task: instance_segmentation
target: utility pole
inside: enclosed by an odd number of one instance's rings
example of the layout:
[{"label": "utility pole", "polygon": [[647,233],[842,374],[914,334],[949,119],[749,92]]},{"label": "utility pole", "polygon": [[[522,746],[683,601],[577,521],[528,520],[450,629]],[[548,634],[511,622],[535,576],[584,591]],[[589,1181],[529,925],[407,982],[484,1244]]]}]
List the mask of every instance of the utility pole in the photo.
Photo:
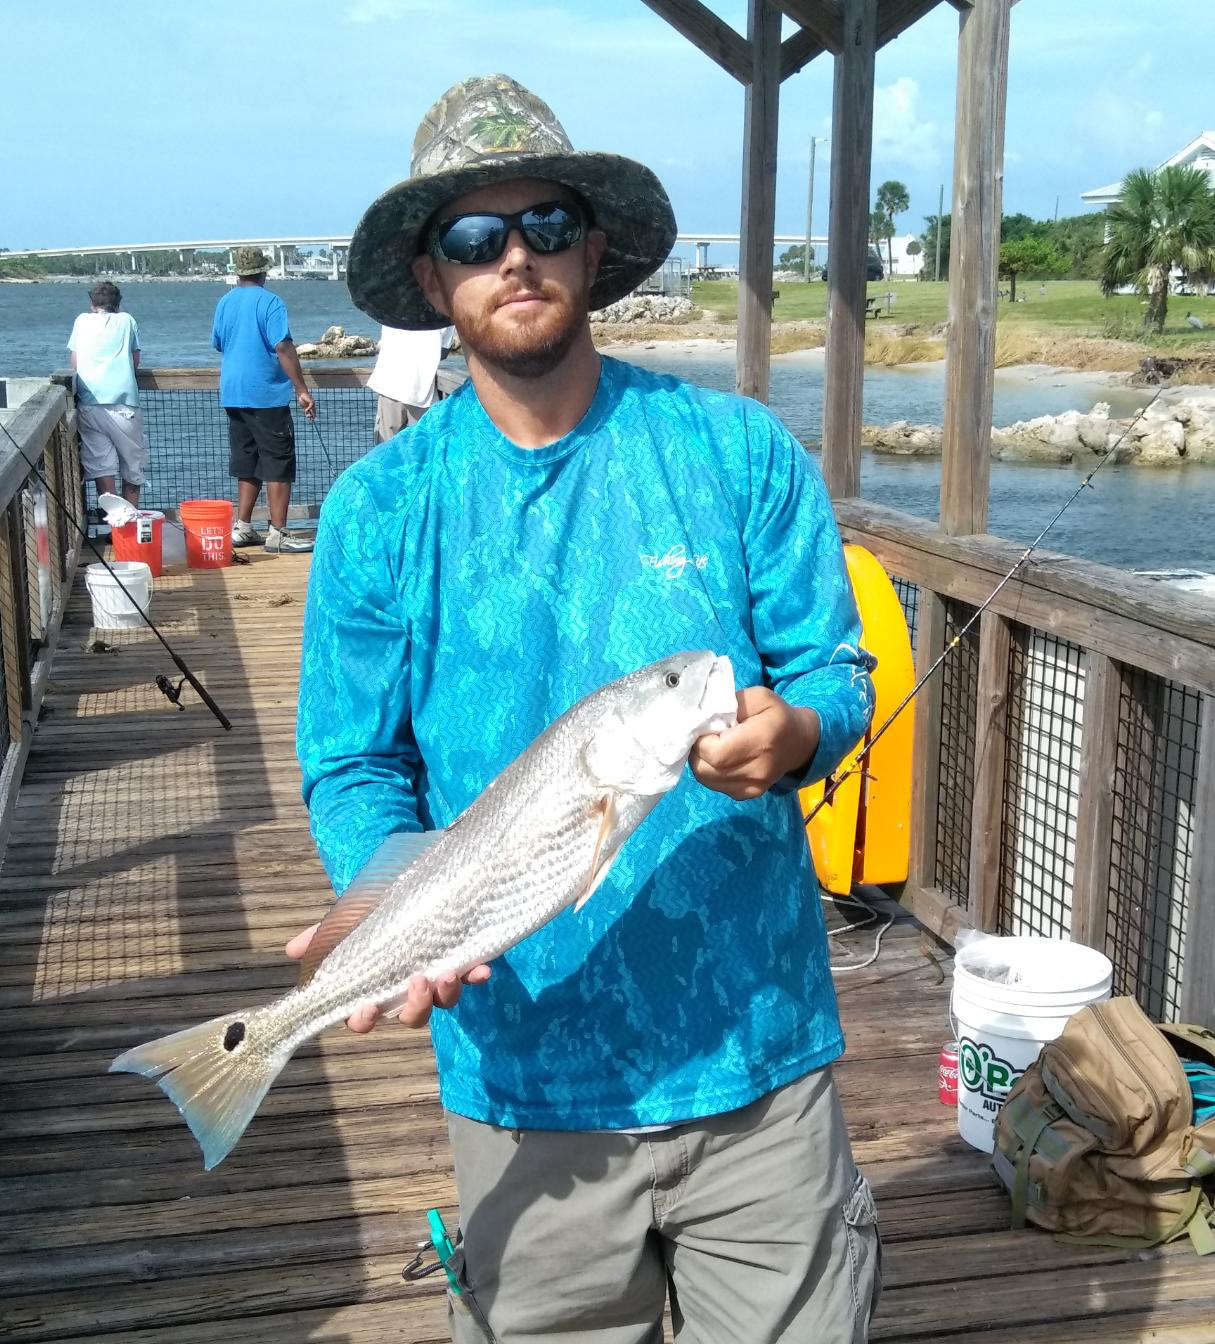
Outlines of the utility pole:
[{"label": "utility pole", "polygon": [[940,185],[938,212],[936,223],[936,243],[935,278],[939,283],[940,277],[941,233],[943,210],[943,184]]},{"label": "utility pole", "polygon": [[810,144],[810,161],[807,214],[805,253],[803,261],[803,277],[805,282],[809,282],[810,274],[810,260],[812,248],[812,221],[814,194],[816,144],[820,141],[826,143],[826,137],[812,137]]}]

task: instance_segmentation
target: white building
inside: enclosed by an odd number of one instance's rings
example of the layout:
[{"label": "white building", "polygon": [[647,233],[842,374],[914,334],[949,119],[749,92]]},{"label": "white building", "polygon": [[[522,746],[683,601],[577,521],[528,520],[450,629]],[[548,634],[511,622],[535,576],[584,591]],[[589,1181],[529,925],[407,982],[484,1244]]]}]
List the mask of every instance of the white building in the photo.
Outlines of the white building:
[{"label": "white building", "polygon": [[[1158,166],[1162,168],[1170,166],[1189,166],[1201,169],[1207,173],[1213,187],[1215,187],[1215,130],[1207,130]],[[1108,185],[1092,189],[1081,194],[1081,199],[1088,205],[1106,207],[1116,202],[1121,194],[1123,184],[1119,181]]]}]

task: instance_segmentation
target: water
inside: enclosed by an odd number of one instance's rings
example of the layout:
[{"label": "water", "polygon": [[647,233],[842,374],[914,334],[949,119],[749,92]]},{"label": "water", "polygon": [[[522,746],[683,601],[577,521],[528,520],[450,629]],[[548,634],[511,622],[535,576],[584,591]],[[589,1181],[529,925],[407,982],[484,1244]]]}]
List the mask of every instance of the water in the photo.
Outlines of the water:
[{"label": "water", "polygon": [[[1215,469],[1156,470],[1108,465],[1053,529],[1043,547],[1115,566],[1156,570],[1215,571]],[[139,322],[145,366],[215,367],[219,359],[209,345],[213,308],[228,287],[220,281],[128,283],[123,305]],[[0,374],[38,376],[67,365],[66,340],[76,313],[87,309],[87,281],[72,284],[0,285]],[[1081,480],[1080,467],[992,463],[989,531],[1016,541],[1029,542]],[[992,420],[998,425],[1072,409],[1086,411],[1098,400],[1110,401],[1115,414],[1129,414],[1147,399],[1141,390],[1101,386],[1101,380],[1050,375],[1030,381],[997,373]],[[865,369],[864,418],[868,423],[942,423],[945,386],[940,365],[906,369]],[[354,307],[343,282],[297,280],[270,284],[287,302],[293,335],[300,342],[318,339],[326,327],[337,322],[350,333],[378,337],[378,324]],[[890,458],[866,453],[861,469],[864,497],[928,519],[937,515],[940,465],[936,459]],[[814,445],[821,435],[822,359],[793,356],[773,360],[770,400],[773,408],[800,439]],[[731,347],[690,347],[679,341],[626,352],[631,361],[727,391],[734,387],[734,355]]]}]

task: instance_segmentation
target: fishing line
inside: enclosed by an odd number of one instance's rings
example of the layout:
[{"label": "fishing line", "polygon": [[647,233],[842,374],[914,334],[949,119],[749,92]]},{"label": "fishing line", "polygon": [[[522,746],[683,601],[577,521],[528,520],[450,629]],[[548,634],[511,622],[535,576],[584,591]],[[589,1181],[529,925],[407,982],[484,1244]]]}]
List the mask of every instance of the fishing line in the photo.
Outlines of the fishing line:
[{"label": "fishing line", "polygon": [[856,773],[880,738],[927,683],[950,654],[959,647],[968,633],[1075,500],[1091,483],[1096,474],[1111,459],[1126,437],[1164,391],[1159,386],[1152,397],[1134,416],[1123,432],[1076,488],[1037,536],[1028,546],[974,614],[953,637],[924,674],[882,724],[846,771],[834,778],[821,799],[804,819],[806,827],[846,780]]},{"label": "fishing line", "polygon": [[[40,481],[64,518],[71,522],[89,548],[125,594],[125,588],[115,571],[89,536],[87,531],[68,509],[56,491],[51,488],[45,476],[38,466],[25,452],[4,424],[0,423],[6,437]],[[224,729],[230,731],[231,723],[211,696],[169,644],[144,609],[131,599],[133,605],[145,623],[162,645],[174,663]],[[158,689],[180,708],[181,683],[174,689],[168,679],[161,674],[155,680]]]},{"label": "fishing line", "polygon": [[329,485],[332,486],[337,474],[323,437],[315,418],[308,421],[315,432],[325,457],[330,473]]}]

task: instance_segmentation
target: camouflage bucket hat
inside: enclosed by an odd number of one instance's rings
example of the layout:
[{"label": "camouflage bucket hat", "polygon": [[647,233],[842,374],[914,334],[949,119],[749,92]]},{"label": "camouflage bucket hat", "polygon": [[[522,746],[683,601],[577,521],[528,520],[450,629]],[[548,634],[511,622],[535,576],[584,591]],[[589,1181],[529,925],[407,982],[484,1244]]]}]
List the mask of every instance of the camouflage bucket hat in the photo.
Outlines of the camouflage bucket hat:
[{"label": "camouflage bucket hat", "polygon": [[449,319],[429,305],[413,277],[411,264],[420,251],[427,222],[447,201],[490,184],[524,177],[551,180],[573,189],[585,199],[608,242],[589,295],[591,309],[601,308],[625,296],[665,262],[675,241],[676,227],[670,203],[658,178],[642,164],[614,154],[574,151],[562,126],[545,102],[507,76],[474,76],[450,88],[427,112],[414,139],[410,177],[380,196],[367,210],[353,235],[346,270],[353,303],[383,324],[406,329],[432,329],[447,326]]},{"label": "camouflage bucket hat", "polygon": [[273,263],[260,249],[251,247],[236,248],[234,259],[234,272],[239,278],[267,273],[271,268]]}]

